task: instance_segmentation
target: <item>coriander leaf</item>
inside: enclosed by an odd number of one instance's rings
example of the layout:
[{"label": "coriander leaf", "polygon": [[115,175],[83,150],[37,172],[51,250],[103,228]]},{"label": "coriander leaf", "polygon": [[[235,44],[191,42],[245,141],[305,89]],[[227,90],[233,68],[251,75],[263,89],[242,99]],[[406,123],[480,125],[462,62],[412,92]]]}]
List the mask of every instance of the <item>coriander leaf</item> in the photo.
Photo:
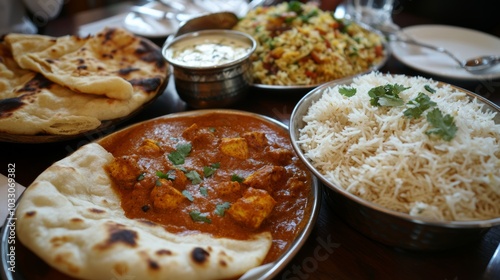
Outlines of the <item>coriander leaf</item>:
[{"label": "coriander leaf", "polygon": [[339,93],[347,97],[351,97],[355,95],[357,91],[357,89],[355,88],[340,87],[339,89]]},{"label": "coriander leaf", "polygon": [[183,190],[182,193],[189,201],[193,202],[194,200],[194,198],[191,193],[187,190]]},{"label": "coriander leaf", "polygon": [[244,181],[244,178],[236,174],[233,174],[231,177],[231,181],[235,181],[240,183]]},{"label": "coriander leaf", "polygon": [[225,202],[221,204],[217,204],[214,213],[218,215],[219,216],[223,217],[225,215],[225,211],[232,205],[228,202]]},{"label": "coriander leaf", "polygon": [[378,104],[381,106],[386,106],[395,107],[400,106],[404,104],[404,101],[398,96],[380,96],[378,100]]},{"label": "coriander leaf", "polygon": [[400,106],[404,104],[404,101],[399,97],[399,93],[409,88],[402,85],[396,84],[386,84],[386,85],[375,87],[369,90],[367,94],[371,97],[370,104],[373,106]]},{"label": "coriander leaf", "polygon": [[442,138],[443,140],[448,141],[452,140],[456,133],[458,129],[455,124],[452,115],[447,115],[443,116],[442,112],[437,108],[429,112],[426,117],[429,122],[434,128],[428,130],[426,133],[428,135],[434,134]]},{"label": "coriander leaf", "polygon": [[156,174],[159,178],[164,179],[171,180],[175,180],[176,176],[175,175],[175,171],[173,170],[169,170],[168,172],[164,173],[160,171],[157,171]]},{"label": "coriander leaf", "polygon": [[202,180],[199,174],[195,170],[191,170],[185,174],[187,178],[191,180],[192,184],[199,184],[203,181]]},{"label": "coriander leaf", "polygon": [[143,172],[139,174],[136,179],[138,181],[144,180],[145,178],[145,172]]},{"label": "coriander leaf", "polygon": [[310,19],[313,17],[318,16],[318,10],[315,9],[313,10],[307,14],[303,15],[300,16],[301,20],[304,22],[309,22],[309,18]]},{"label": "coriander leaf", "polygon": [[410,108],[406,109],[403,113],[405,117],[417,119],[417,118],[421,117],[422,113],[426,110],[432,107],[437,105],[436,103],[430,100],[429,96],[421,92],[420,92],[416,98],[412,100],[411,100],[406,104],[410,106]]},{"label": "coriander leaf", "polygon": [[434,92],[435,94],[436,90],[432,88],[428,85],[425,85],[424,87],[426,90],[427,91],[433,94]]},{"label": "coriander leaf", "polygon": [[173,164],[178,165],[183,164],[185,161],[185,156],[181,154],[181,153],[177,151],[174,151],[168,154],[168,158]]},{"label": "coriander leaf", "polygon": [[215,170],[219,168],[220,167],[220,163],[214,163],[209,166],[205,166],[203,167],[204,177],[209,177],[214,174]]},{"label": "coriander leaf", "polygon": [[207,195],[208,197],[208,191],[207,187],[200,187],[200,188],[199,190],[202,195],[206,197]]},{"label": "coriander leaf", "polygon": [[300,15],[303,11],[302,7],[302,3],[298,1],[293,0],[293,1],[288,2],[288,11],[292,11],[295,12]]},{"label": "coriander leaf", "polygon": [[179,144],[176,146],[176,150],[180,152],[182,154],[186,156],[191,152],[192,146],[190,143],[181,143],[183,144]]},{"label": "coriander leaf", "polygon": [[167,156],[170,161],[176,165],[179,165],[184,163],[185,162],[185,158],[189,155],[190,152],[192,147],[190,143],[182,143],[184,144],[179,144],[176,146],[176,150],[172,152]]},{"label": "coriander leaf", "polygon": [[211,221],[208,217],[208,213],[202,213],[198,210],[194,210],[189,213],[189,214],[193,221],[198,222],[198,221],[200,222],[211,223]]}]

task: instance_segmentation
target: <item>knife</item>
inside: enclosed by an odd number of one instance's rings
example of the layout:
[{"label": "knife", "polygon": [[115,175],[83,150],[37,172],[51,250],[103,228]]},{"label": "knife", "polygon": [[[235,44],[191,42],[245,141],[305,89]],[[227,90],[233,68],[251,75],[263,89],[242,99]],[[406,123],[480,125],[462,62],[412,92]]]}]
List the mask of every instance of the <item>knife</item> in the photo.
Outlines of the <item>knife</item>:
[{"label": "knife", "polygon": [[181,21],[181,22],[189,19],[193,17],[193,15],[186,14],[182,13],[175,13],[168,11],[164,11],[147,7],[141,6],[133,6],[132,8],[131,6],[131,11],[135,13],[153,18],[157,20],[162,20],[164,19]]}]

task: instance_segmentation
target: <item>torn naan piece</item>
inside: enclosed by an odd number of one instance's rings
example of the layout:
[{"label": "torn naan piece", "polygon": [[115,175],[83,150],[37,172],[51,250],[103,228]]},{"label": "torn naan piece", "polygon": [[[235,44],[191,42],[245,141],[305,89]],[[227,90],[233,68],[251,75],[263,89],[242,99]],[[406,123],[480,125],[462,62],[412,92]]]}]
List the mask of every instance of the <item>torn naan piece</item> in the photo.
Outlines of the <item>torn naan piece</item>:
[{"label": "torn naan piece", "polygon": [[239,276],[262,262],[271,246],[272,238],[269,232],[256,233],[250,239],[240,240],[228,238],[216,238],[207,233],[175,234],[166,231],[164,227],[149,221],[127,218],[120,204],[120,197],[112,187],[112,181],[104,167],[113,161],[114,156],[97,143],[92,143],[84,146],[68,157],[56,163],[42,173],[24,193],[17,208],[17,235],[22,243],[49,264],[68,275],[83,279],[167,279],[229,279]]}]

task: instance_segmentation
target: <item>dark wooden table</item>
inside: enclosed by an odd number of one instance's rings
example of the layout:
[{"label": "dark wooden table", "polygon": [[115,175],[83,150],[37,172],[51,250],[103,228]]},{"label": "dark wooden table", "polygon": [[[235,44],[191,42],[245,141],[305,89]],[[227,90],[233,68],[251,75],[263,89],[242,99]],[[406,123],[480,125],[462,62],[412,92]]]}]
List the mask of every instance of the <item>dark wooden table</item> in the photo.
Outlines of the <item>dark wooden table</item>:
[{"label": "dark wooden table", "polygon": [[[329,207],[328,202],[323,200],[319,217],[313,231],[303,247],[284,270],[275,279],[443,279],[452,280],[481,279],[486,267],[500,241],[500,227],[494,228],[487,232],[482,239],[455,249],[442,252],[412,252],[389,247],[367,238],[356,231],[339,218]],[[16,165],[16,179],[18,183],[27,186],[44,170],[54,162],[65,157],[82,145],[102,137],[102,133],[90,134],[83,138],[58,143],[28,144],[0,143],[0,173],[7,174],[7,167],[10,162]],[[295,105],[303,95],[297,94],[270,94],[253,89],[243,104],[232,108],[254,112],[274,118],[286,124]],[[127,1],[114,6],[83,12],[70,17],[64,17],[50,22],[40,30],[45,34],[57,36],[77,33],[79,26],[126,11],[131,4]],[[418,75],[450,83],[477,93],[500,105],[500,80],[459,81],[442,79],[412,70],[392,57],[380,71],[396,74]],[[163,95],[139,114],[115,129],[120,128],[136,122],[171,113],[192,110],[178,97],[172,82],[170,83]],[[402,27],[425,23],[437,23],[402,12],[394,16],[394,21]],[[165,39],[161,38],[154,42],[161,45]],[[500,275],[496,275],[496,279],[500,279]]]}]

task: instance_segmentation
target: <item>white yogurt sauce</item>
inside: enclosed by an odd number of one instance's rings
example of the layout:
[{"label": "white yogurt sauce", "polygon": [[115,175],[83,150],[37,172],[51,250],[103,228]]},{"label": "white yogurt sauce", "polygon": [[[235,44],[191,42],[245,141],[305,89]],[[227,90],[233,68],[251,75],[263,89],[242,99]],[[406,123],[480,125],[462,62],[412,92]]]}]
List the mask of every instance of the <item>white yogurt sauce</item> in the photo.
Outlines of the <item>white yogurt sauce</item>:
[{"label": "white yogurt sauce", "polygon": [[247,55],[251,49],[251,47],[248,43],[232,38],[215,35],[209,36],[196,37],[174,44],[168,49],[166,54],[171,58],[172,62],[186,66],[205,67],[215,66],[231,62],[239,59]]}]

